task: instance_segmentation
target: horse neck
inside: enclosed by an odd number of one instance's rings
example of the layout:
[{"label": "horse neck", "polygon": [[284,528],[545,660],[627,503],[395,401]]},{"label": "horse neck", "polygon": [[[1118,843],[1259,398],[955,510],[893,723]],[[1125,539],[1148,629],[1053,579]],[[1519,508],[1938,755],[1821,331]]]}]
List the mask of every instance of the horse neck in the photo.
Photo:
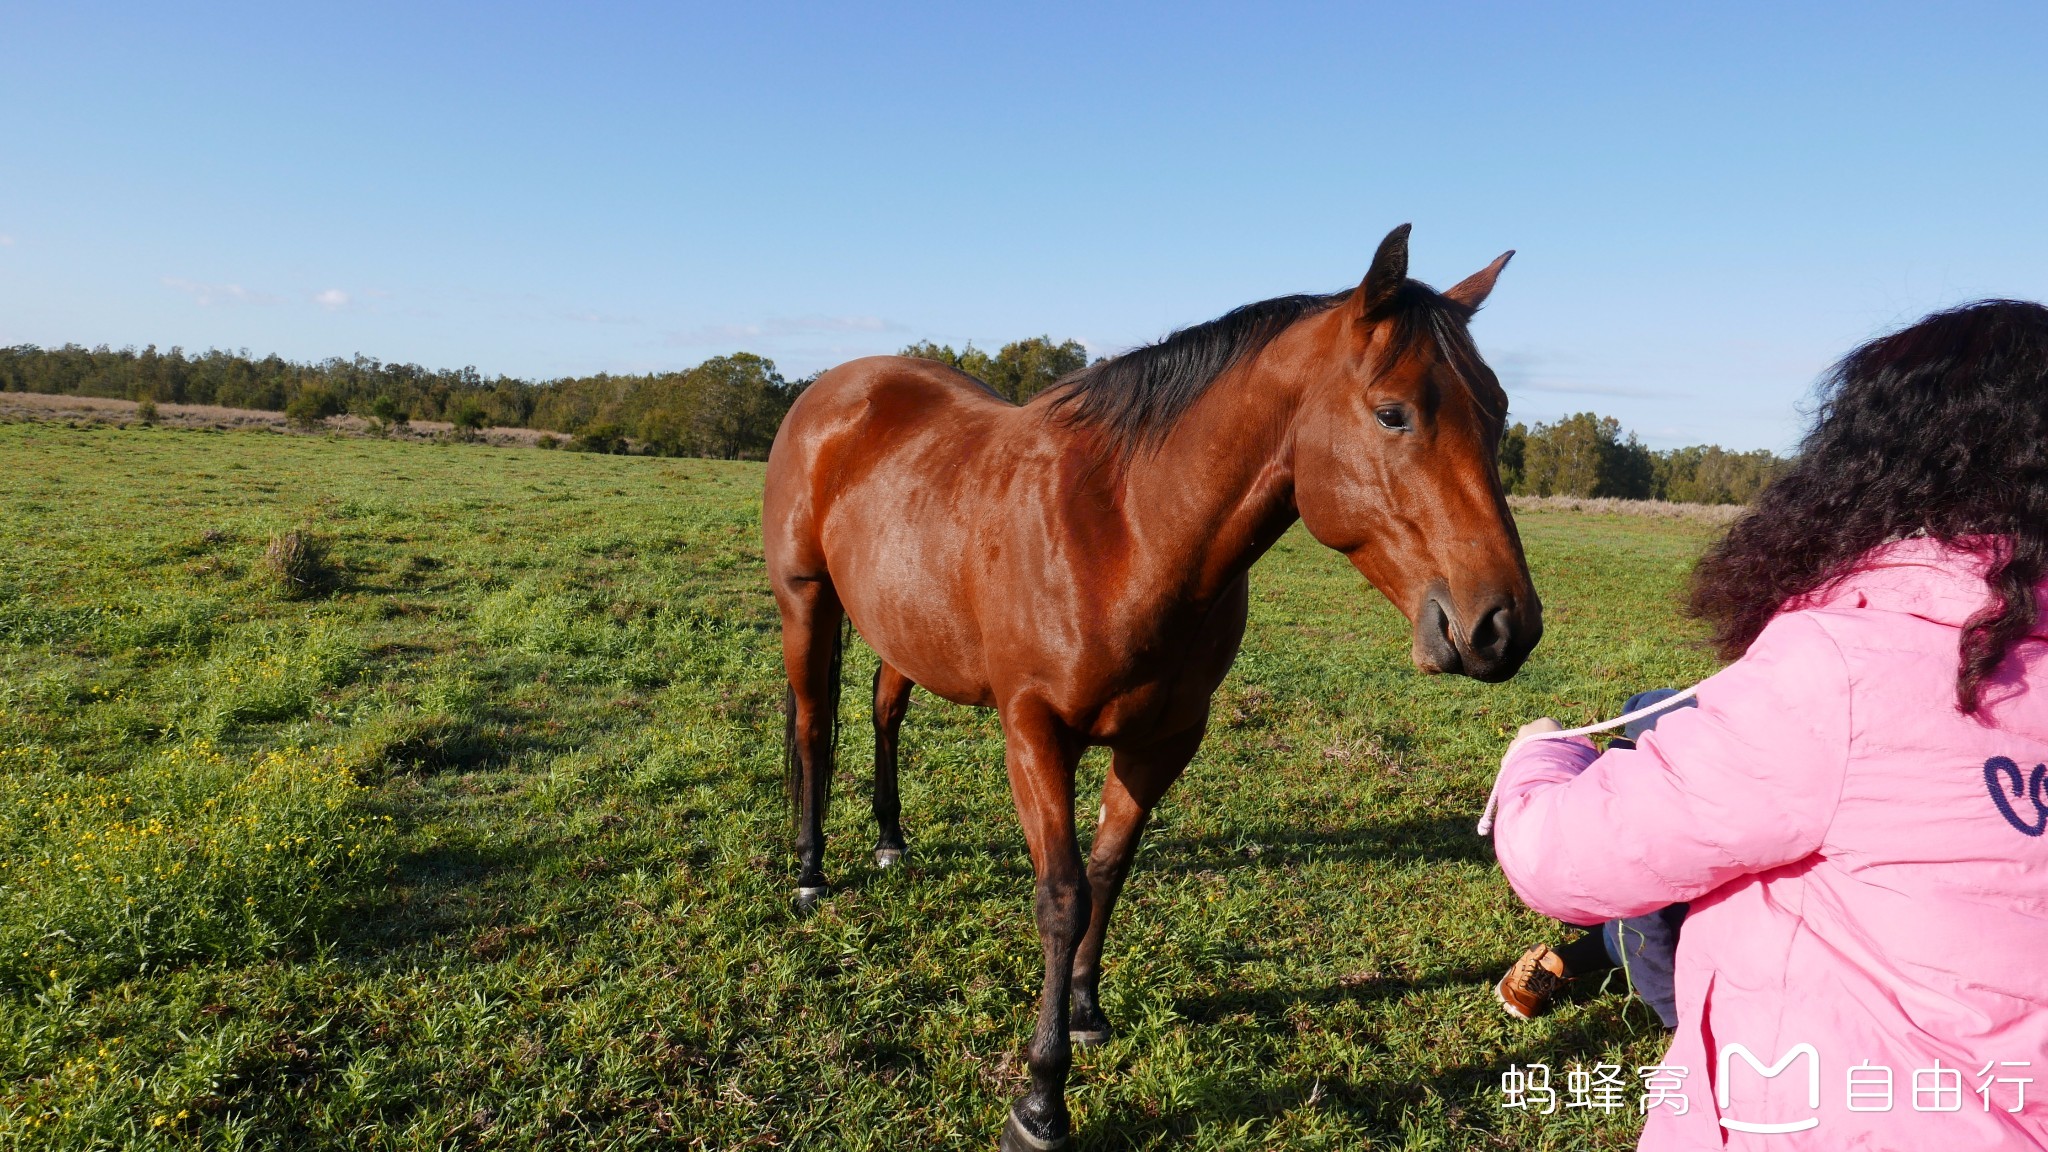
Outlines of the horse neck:
[{"label": "horse neck", "polygon": [[1293,423],[1308,374],[1304,369],[1312,320],[1306,320],[1278,336],[1257,355],[1226,373],[1187,411],[1154,452],[1141,449],[1124,475],[1124,513],[1155,588],[1202,603],[1222,593],[1298,519],[1293,496]]}]

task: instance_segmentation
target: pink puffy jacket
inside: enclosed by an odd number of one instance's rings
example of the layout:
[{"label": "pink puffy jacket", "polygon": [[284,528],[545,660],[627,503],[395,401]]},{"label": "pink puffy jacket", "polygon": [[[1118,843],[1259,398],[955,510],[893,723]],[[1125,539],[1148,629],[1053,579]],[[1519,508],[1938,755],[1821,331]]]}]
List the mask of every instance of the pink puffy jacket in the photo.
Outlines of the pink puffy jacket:
[{"label": "pink puffy jacket", "polygon": [[1743,657],[1700,686],[1697,708],[1669,712],[1635,749],[1598,754],[1584,739],[1523,743],[1502,768],[1495,851],[1511,886],[1533,909],[1566,922],[1589,923],[1691,901],[1676,961],[1677,1032],[1663,1064],[1683,1069],[1683,1102],[1668,1099],[1649,1109],[1641,1149],[1892,1149],[1910,1152],[2048,1148],[2048,766],[2048,614],[1987,686],[1979,716],[1963,716],[1953,704],[1960,626],[1988,601],[1980,561],[1926,539],[1880,547],[1848,581],[1773,620]]}]

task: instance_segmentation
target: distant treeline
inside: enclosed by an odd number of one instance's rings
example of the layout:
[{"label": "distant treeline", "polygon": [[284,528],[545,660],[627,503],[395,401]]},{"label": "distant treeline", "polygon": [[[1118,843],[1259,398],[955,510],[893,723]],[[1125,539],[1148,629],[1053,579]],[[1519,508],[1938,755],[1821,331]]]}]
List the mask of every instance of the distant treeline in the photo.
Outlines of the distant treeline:
[{"label": "distant treeline", "polygon": [[[420,420],[451,422],[462,428],[525,427],[573,436],[573,446],[585,450],[735,458],[764,457],[783,415],[814,377],[786,381],[771,360],[744,352],[715,357],[687,370],[639,375],[602,374],[537,382],[503,376],[486,378],[472,367],[440,371],[359,356],[307,363],[219,350],[192,355],[179,350],[17,346],[0,348],[0,390],[280,411],[309,424],[345,412],[394,424]],[[977,376],[1002,394],[1021,402],[1087,361],[1082,345],[1041,337],[1008,344],[992,355],[969,345],[962,352],[926,342],[904,349],[903,354],[940,360]]]},{"label": "distant treeline", "polygon": [[472,367],[440,371],[359,356],[309,363],[216,350],[190,356],[175,347],[169,351],[22,345],[0,349],[0,389],[279,411],[306,422],[346,412],[395,424],[418,420],[447,421],[466,428],[493,426],[536,428],[578,438],[576,446],[603,451],[625,451],[629,440],[642,452],[733,458],[764,455],[784,411],[809,381],[786,382],[770,360],[745,353],[716,357],[685,371],[639,375],[600,375],[535,382],[504,376],[486,378]]},{"label": "distant treeline", "polygon": [[1711,444],[1652,452],[1632,432],[1624,436],[1618,420],[1588,412],[1531,427],[1518,423],[1506,430],[1499,451],[1502,478],[1510,494],[1651,499],[1707,504],[1745,504],[1790,462],[1766,450],[1735,452]]},{"label": "distant treeline", "polygon": [[[191,356],[182,350],[0,347],[0,390],[21,391],[280,411],[307,423],[345,412],[389,423],[444,420],[463,428],[524,427],[560,433],[577,449],[743,459],[763,457],[787,408],[815,377],[786,381],[770,359],[742,352],[710,359],[688,370],[640,375],[601,374],[537,382],[503,376],[486,378],[472,367],[440,371],[357,356],[306,363],[218,350]],[[1583,412],[1550,424],[1512,425],[1499,448],[1502,474],[1510,493],[1659,499],[1703,503],[1745,503],[1786,463],[1767,451],[1739,453],[1711,445],[1651,452],[1610,417]],[[995,352],[919,342],[901,354],[944,362],[982,380],[999,394],[1020,404],[1089,361],[1082,344],[1042,336],[1008,343]]]}]

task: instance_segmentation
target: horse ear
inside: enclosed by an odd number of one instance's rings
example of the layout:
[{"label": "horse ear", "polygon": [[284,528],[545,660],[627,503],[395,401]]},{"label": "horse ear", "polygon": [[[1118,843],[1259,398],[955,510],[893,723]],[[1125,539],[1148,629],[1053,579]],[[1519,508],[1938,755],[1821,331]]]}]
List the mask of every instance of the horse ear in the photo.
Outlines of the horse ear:
[{"label": "horse ear", "polygon": [[1369,316],[1392,300],[1407,279],[1408,261],[1408,240],[1412,225],[1405,223],[1391,230],[1380,244],[1359,291],[1361,316]]},{"label": "horse ear", "polygon": [[1446,291],[1444,295],[1469,310],[1477,310],[1493,289],[1499,275],[1514,254],[1514,250],[1508,250],[1485,267]]}]

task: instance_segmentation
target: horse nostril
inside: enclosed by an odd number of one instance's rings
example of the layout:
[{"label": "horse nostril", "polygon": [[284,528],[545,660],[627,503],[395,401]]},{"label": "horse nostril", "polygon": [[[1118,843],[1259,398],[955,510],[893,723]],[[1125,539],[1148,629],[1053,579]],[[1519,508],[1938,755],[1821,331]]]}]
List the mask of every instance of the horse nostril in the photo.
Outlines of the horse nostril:
[{"label": "horse nostril", "polygon": [[1412,657],[1417,665],[1425,671],[1439,673],[1458,673],[1462,671],[1462,659],[1451,628],[1451,616],[1441,595],[1431,593],[1425,599],[1416,617]]},{"label": "horse nostril", "polygon": [[1440,640],[1448,648],[1455,651],[1456,641],[1450,605],[1440,598],[1432,598],[1430,605],[1430,624],[1433,637]]},{"label": "horse nostril", "polygon": [[1490,660],[1499,658],[1508,646],[1512,632],[1512,616],[1509,608],[1503,605],[1481,616],[1475,624],[1469,638],[1470,649],[1477,655]]}]

